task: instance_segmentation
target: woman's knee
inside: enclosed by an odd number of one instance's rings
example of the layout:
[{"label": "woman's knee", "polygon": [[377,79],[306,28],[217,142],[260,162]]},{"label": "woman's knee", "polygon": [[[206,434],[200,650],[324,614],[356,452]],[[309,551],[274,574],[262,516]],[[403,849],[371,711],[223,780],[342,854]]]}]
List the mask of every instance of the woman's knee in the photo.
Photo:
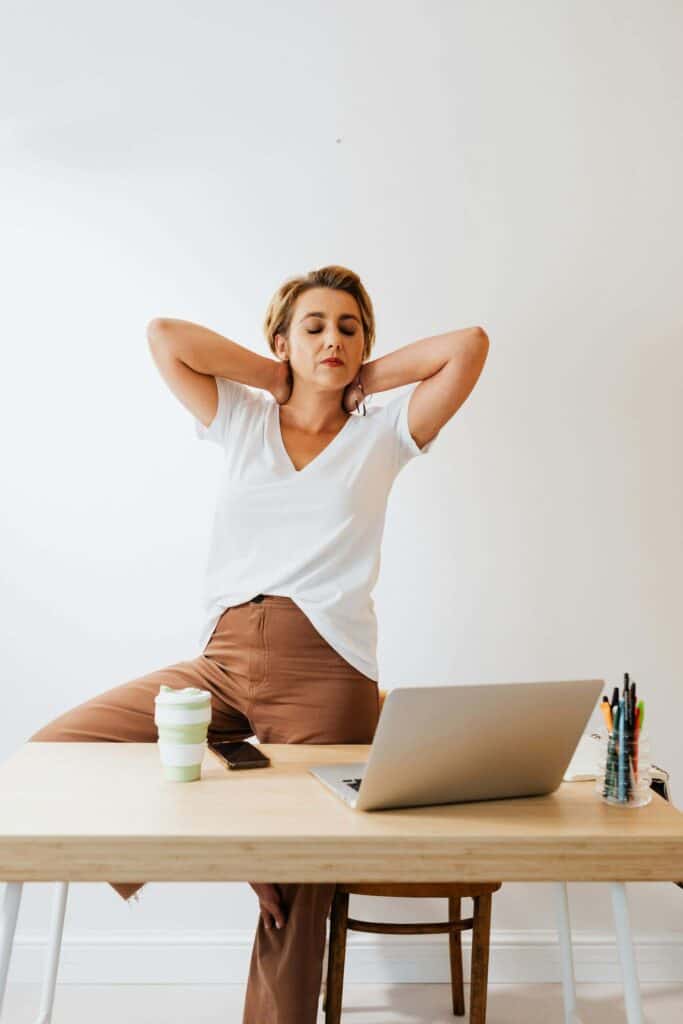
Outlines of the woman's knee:
[{"label": "woman's knee", "polygon": [[27,742],[95,742],[104,738],[98,734],[97,717],[89,712],[86,705],[82,705],[65,712],[47,723],[30,737]]},{"label": "woman's knee", "polygon": [[155,707],[154,700],[162,684],[181,689],[190,686],[205,686],[201,658],[179,662],[130,680],[107,690],[70,709],[48,723],[29,738],[29,742],[97,742],[108,741],[155,742],[158,736],[154,716]]},{"label": "woman's knee", "polygon": [[68,742],[70,738],[67,729],[60,725],[58,720],[52,720],[28,738],[27,742]]}]

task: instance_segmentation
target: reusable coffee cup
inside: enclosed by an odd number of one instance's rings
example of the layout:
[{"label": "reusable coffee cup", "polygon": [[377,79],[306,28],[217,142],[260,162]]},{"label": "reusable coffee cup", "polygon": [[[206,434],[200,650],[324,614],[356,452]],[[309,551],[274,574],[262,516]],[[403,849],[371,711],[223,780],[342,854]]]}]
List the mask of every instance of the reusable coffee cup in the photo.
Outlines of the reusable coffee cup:
[{"label": "reusable coffee cup", "polygon": [[166,780],[184,782],[199,780],[201,776],[201,766],[206,748],[208,728],[211,720],[211,695],[209,691],[194,687],[178,689],[163,685],[155,699],[155,720],[158,730],[158,743],[163,775]]}]

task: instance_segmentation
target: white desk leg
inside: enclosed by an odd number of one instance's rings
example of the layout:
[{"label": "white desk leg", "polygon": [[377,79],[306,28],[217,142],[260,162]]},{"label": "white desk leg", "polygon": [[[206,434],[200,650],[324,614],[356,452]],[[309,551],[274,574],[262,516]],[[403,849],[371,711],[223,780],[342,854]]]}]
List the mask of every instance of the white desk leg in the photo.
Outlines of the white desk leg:
[{"label": "white desk leg", "polygon": [[4,999],[10,960],[13,947],[13,943],[23,887],[23,882],[7,882],[0,921],[0,1015]]},{"label": "white desk leg", "polygon": [[577,1007],[573,961],[571,932],[567,886],[565,881],[554,883],[557,928],[560,947],[565,1024],[581,1024],[578,1014]]},{"label": "white desk leg", "polygon": [[65,914],[69,883],[65,882],[56,882],[54,888],[52,917],[48,942],[47,961],[43,984],[41,1002],[39,1012],[34,1024],[50,1024],[52,1017],[57,975],[60,955]]},{"label": "white desk leg", "polygon": [[629,1024],[643,1024],[643,1020],[638,979],[629,920],[625,883],[611,882],[610,886],[618,947],[622,971],[627,1020]]}]

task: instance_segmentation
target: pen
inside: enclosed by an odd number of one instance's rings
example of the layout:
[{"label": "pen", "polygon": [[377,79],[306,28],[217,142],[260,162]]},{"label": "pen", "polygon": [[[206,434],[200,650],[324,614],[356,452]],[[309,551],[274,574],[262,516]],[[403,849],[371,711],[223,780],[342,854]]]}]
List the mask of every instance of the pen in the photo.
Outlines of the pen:
[{"label": "pen", "polygon": [[614,718],[614,740],[613,763],[611,786],[612,795],[615,800],[618,798],[618,761],[619,739],[619,724],[623,715],[623,710],[617,705]]},{"label": "pen", "polygon": [[637,725],[636,748],[636,771],[637,767],[639,750],[639,738],[643,725],[645,713],[644,700],[639,700],[637,707]]},{"label": "pen", "polygon": [[639,734],[640,732],[641,704],[639,703],[636,709],[634,736],[634,753],[633,757],[634,765],[634,773],[637,780],[638,766]]},{"label": "pen", "polygon": [[626,798],[626,781],[627,763],[625,747],[625,737],[626,733],[625,718],[625,702],[623,696],[619,703],[618,761],[617,778],[617,797],[620,802],[625,802]]},{"label": "pen", "polygon": [[619,706],[616,706],[613,727],[609,735],[606,761],[605,778],[603,788],[603,797],[616,797],[617,764],[616,745],[618,732]]},{"label": "pen", "polygon": [[629,757],[629,792],[635,796],[636,791],[637,787],[635,773],[635,767],[633,761],[631,757]]},{"label": "pen", "polygon": [[630,687],[628,688],[626,702],[626,711],[624,725],[624,799],[627,803],[630,798],[632,790],[632,771],[631,766],[633,750],[633,734],[634,730],[632,700]]}]

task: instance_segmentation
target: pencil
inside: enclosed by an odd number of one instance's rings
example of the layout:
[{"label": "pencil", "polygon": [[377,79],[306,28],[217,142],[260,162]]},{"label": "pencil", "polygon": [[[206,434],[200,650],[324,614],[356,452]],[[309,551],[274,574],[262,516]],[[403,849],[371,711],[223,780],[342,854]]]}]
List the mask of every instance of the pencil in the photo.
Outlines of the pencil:
[{"label": "pencil", "polygon": [[608,697],[604,695],[600,707],[608,732],[611,732],[613,728],[613,722],[612,713]]}]

